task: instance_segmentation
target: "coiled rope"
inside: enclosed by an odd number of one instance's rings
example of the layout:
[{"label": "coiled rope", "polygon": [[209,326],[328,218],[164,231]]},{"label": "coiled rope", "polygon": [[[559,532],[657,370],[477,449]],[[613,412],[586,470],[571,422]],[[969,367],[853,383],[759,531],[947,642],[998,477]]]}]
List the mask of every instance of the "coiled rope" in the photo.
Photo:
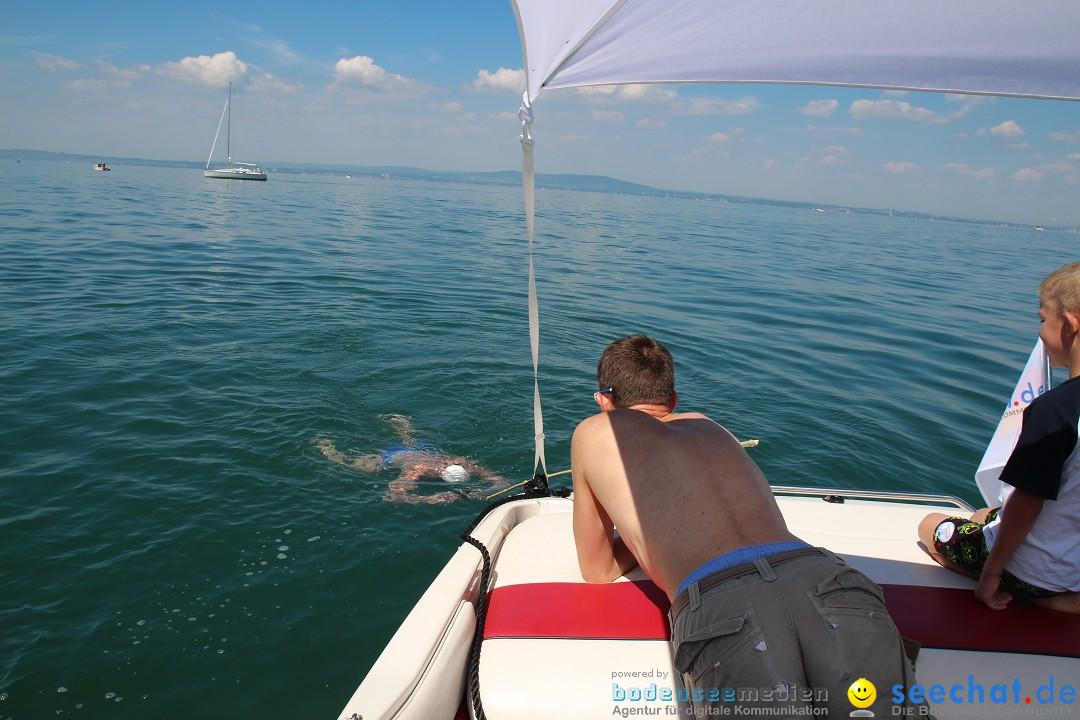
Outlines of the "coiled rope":
[{"label": "coiled rope", "polygon": [[[490,554],[484,544],[472,536],[472,532],[489,513],[498,507],[517,500],[550,497],[569,497],[570,488],[560,488],[553,491],[548,485],[548,476],[538,472],[534,477],[513,487],[525,486],[525,491],[517,495],[510,496],[490,504],[480,513],[466,531],[461,535],[461,539],[479,550],[482,558],[482,565],[476,610],[476,627],[467,664],[467,690],[476,720],[486,720],[480,695],[479,676],[479,665],[488,605],[491,573],[491,561]],[[570,471],[564,471],[558,475],[565,474]]]}]

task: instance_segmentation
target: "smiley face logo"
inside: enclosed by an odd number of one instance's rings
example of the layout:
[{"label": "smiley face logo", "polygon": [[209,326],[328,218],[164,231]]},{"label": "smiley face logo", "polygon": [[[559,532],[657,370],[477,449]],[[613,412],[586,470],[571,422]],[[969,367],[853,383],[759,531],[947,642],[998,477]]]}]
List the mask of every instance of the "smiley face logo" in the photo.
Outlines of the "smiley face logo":
[{"label": "smiley face logo", "polygon": [[871,682],[864,678],[860,678],[850,686],[847,693],[850,702],[857,708],[863,709],[872,705],[876,698],[876,688]]}]

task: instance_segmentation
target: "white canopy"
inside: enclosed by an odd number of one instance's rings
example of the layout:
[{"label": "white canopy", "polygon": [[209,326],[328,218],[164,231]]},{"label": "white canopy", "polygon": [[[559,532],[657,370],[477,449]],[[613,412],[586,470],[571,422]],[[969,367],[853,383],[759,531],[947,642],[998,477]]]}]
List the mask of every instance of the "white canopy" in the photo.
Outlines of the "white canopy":
[{"label": "white canopy", "polygon": [[546,473],[543,424],[538,381],[539,328],[535,280],[532,261],[534,190],[532,142],[529,133],[532,103],[548,88],[640,83],[705,82],[807,84],[1001,95],[1080,101],[1080,0],[510,0],[517,17],[524,52],[527,83],[522,119],[523,174],[530,257],[529,280],[530,331],[534,371],[534,419],[537,465]]},{"label": "white canopy", "polygon": [[633,83],[682,82],[738,82],[834,85],[1020,96],[1080,100],[1080,0],[510,0],[516,11],[525,57],[528,99],[534,100],[547,88]]}]

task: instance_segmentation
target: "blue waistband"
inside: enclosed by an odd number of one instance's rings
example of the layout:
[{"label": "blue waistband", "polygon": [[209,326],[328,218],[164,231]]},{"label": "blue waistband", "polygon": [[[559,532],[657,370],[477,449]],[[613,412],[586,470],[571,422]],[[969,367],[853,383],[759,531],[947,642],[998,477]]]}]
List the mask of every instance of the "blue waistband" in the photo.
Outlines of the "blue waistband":
[{"label": "blue waistband", "polygon": [[427,442],[419,441],[411,445],[398,444],[389,447],[379,452],[378,456],[383,465],[387,466],[391,465],[397,456],[406,453],[416,453],[437,450],[436,446]]},{"label": "blue waistband", "polygon": [[753,546],[742,547],[711,559],[692,571],[680,584],[675,593],[675,597],[691,585],[717,572],[765,558],[783,552],[796,549],[811,547],[804,541],[786,541]]}]

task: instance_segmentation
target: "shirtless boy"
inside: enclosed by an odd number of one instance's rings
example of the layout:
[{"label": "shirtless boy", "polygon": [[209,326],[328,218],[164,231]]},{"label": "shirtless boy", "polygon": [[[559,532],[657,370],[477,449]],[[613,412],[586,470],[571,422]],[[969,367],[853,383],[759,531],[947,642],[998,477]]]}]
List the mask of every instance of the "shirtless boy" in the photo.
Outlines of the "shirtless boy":
[{"label": "shirtless boy", "polygon": [[1002,471],[1004,508],[983,508],[967,519],[932,512],[919,525],[919,536],[930,555],[946,568],[978,579],[974,597],[991,609],[1002,610],[1015,598],[1061,612],[1080,614],[1080,442],[1077,435],[1080,422],[1080,263],[1072,263],[1051,273],[1039,286],[1041,337],[1052,367],[1067,367],[1071,379],[1034,400],[1024,411],[1022,429],[1016,446]]},{"label": "shirtless boy", "polygon": [[[728,430],[699,413],[675,413],[674,367],[670,353],[652,338],[636,334],[610,344],[598,364],[599,391],[594,395],[601,412],[581,422],[572,440],[575,542],[582,576],[587,582],[609,582],[639,564],[673,602],[670,614],[674,663],[688,691],[728,688],[781,689],[804,700],[794,705],[828,707],[831,716],[847,716],[853,708],[846,692],[862,677],[879,688],[872,710],[881,718],[895,712],[888,689],[899,683],[909,688],[914,681],[899,635],[883,604],[880,587],[827,551],[811,547],[789,532],[765,477]],[[823,688],[828,701],[813,703],[806,695]]]}]

